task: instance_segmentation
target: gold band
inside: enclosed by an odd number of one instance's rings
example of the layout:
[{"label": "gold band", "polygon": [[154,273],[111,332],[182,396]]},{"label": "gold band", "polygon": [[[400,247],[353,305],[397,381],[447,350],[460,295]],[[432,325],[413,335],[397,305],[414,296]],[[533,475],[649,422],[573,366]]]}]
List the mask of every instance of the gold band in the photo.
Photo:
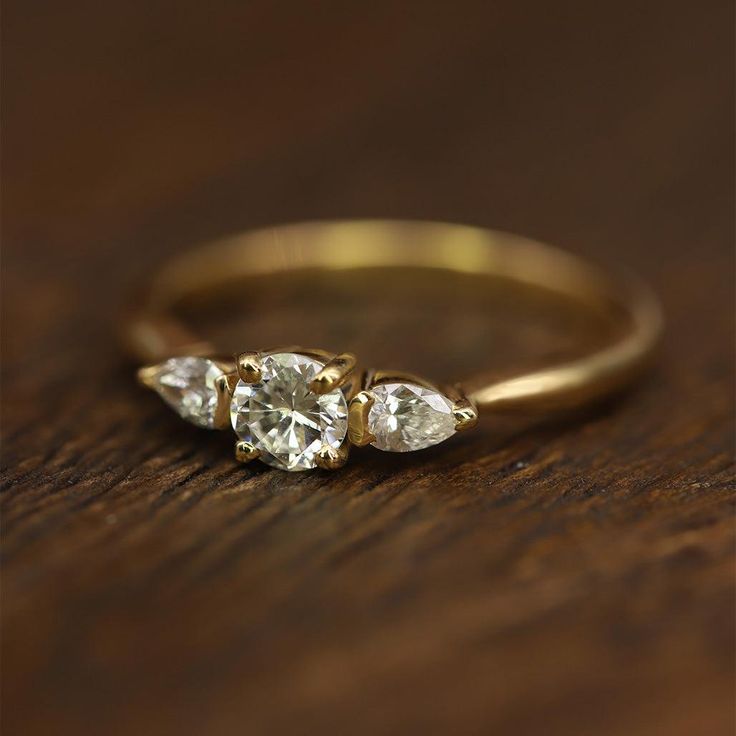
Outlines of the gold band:
[{"label": "gold band", "polygon": [[512,235],[467,226],[433,223],[396,221],[339,221],[290,225],[256,231],[217,242],[185,254],[168,263],[153,280],[142,306],[127,324],[126,341],[136,357],[147,363],[175,356],[217,354],[215,347],[193,335],[177,316],[177,305],[194,296],[205,295],[242,279],[304,269],[319,269],[334,272],[371,268],[402,267],[434,269],[506,279],[571,298],[587,308],[610,315],[622,329],[613,344],[577,360],[500,381],[480,373],[457,383],[460,393],[481,410],[505,411],[509,410],[532,411],[574,408],[620,389],[635,376],[651,354],[661,332],[663,318],[657,301],[648,289],[632,277],[615,277],[561,250]]}]

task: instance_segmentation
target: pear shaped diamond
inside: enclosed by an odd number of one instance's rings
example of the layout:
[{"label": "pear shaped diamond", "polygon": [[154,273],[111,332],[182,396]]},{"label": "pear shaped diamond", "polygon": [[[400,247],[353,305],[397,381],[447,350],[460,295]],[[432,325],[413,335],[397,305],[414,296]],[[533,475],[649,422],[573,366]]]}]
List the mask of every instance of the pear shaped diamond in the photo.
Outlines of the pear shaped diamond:
[{"label": "pear shaped diamond", "polygon": [[426,448],[442,442],[454,434],[456,430],[452,402],[442,394],[429,388],[409,383],[387,383],[371,387],[370,392],[375,399],[368,416],[369,431],[376,437],[373,446],[381,450],[395,452],[407,452]]},{"label": "pear shaped diamond", "polygon": [[148,370],[145,382],[153,389],[183,418],[200,427],[213,429],[217,404],[216,379],[223,374],[221,368],[211,360],[200,357],[175,357]]}]

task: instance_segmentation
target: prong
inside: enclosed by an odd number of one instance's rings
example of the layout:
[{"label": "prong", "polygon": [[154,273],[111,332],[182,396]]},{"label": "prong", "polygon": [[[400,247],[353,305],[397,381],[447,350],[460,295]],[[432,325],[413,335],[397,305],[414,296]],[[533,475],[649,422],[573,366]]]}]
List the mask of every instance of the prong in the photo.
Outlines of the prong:
[{"label": "prong", "polygon": [[453,416],[455,420],[455,427],[456,431],[463,431],[471,428],[477,425],[478,421],[478,411],[474,404],[467,398],[461,398],[454,402],[453,411]]},{"label": "prong", "polygon": [[344,466],[347,462],[349,451],[349,447],[348,443],[344,443],[340,447],[336,448],[328,445],[324,445],[317,454],[315,460],[317,467],[327,470],[335,470]]},{"label": "prong", "polygon": [[155,390],[155,378],[159,375],[160,366],[156,365],[150,365],[139,368],[137,372],[137,380],[144,386]]},{"label": "prong", "polygon": [[349,405],[348,428],[348,436],[351,443],[357,446],[364,446],[373,442],[377,439],[370,431],[368,427],[368,419],[371,408],[375,402],[375,396],[369,391],[361,391],[351,400]]},{"label": "prong", "polygon": [[230,427],[230,420],[229,416],[231,399],[238,377],[234,372],[230,374],[222,374],[215,379],[214,383],[217,399],[216,408],[214,418],[214,429],[224,429]]},{"label": "prong", "polygon": [[310,383],[310,389],[313,393],[320,394],[325,394],[343,385],[347,380],[354,369],[357,361],[356,356],[350,353],[343,353],[331,359]]},{"label": "prong", "polygon": [[258,458],[260,455],[260,450],[250,443],[245,441],[238,441],[235,446],[235,460],[241,463],[247,463]]},{"label": "prong", "polygon": [[256,352],[245,352],[238,355],[237,360],[237,372],[241,380],[247,383],[256,383],[260,381],[262,377],[262,366],[261,355]]}]

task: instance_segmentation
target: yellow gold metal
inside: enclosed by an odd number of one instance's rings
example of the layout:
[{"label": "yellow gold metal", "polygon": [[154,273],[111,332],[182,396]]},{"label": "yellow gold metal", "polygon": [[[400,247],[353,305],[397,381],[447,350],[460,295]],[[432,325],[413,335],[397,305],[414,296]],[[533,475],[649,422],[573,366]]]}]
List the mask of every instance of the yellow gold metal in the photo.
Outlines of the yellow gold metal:
[{"label": "yellow gold metal", "polygon": [[455,420],[455,427],[456,431],[463,431],[475,427],[478,422],[478,410],[474,403],[466,397],[460,386],[444,386],[439,390],[453,402],[453,416]]},{"label": "yellow gold metal", "polygon": [[[608,318],[618,328],[609,344],[586,356],[523,375],[513,375],[500,380],[496,374],[479,374],[465,379],[459,385],[467,398],[482,414],[505,411],[532,412],[573,409],[618,390],[634,378],[651,357],[662,330],[662,316],[658,302],[647,288],[631,277],[607,273],[569,253],[516,236],[472,227],[435,223],[379,220],[296,224],[248,233],[183,254],[168,264],[152,283],[147,299],[127,325],[126,344],[143,362],[157,362],[173,355],[205,354],[203,341],[191,334],[178,316],[179,306],[191,299],[204,297],[239,279],[264,279],[298,269],[331,272],[339,280],[341,272],[369,269],[365,274],[375,274],[375,269],[397,267],[482,275],[558,294]],[[243,380],[257,380],[258,366],[252,355],[238,362],[238,372]],[[355,408],[352,432],[360,442],[368,438],[359,431],[366,407]],[[461,407],[459,424],[471,422],[467,407]],[[144,384],[149,377],[144,369],[138,376]]]},{"label": "yellow gold metal", "polygon": [[235,460],[241,463],[247,463],[258,458],[260,455],[260,450],[250,443],[245,441],[238,441],[235,446]]},{"label": "yellow gold metal", "polygon": [[317,454],[315,460],[317,467],[327,470],[335,470],[341,468],[346,464],[349,452],[349,447],[348,443],[344,443],[338,448],[334,448],[328,445],[323,446]]},{"label": "yellow gold metal", "polygon": [[260,381],[262,377],[262,366],[260,353],[256,352],[245,352],[237,355],[237,371],[240,379],[247,383],[256,383]]},{"label": "yellow gold metal", "polygon": [[214,382],[217,399],[213,427],[215,429],[227,429],[230,425],[230,405],[233,392],[239,376],[235,372],[218,376]]},{"label": "yellow gold metal", "polygon": [[317,394],[324,394],[344,385],[355,368],[357,361],[356,356],[351,353],[343,353],[332,358],[310,383],[310,390]]},{"label": "yellow gold metal", "polygon": [[139,368],[136,375],[139,383],[148,388],[155,389],[155,379],[159,371],[159,366],[155,365],[150,365]]},{"label": "yellow gold metal", "polygon": [[475,427],[478,422],[478,411],[471,401],[467,399],[462,399],[453,405],[453,416],[455,420],[455,427],[456,431],[463,431]]},{"label": "yellow gold metal", "polygon": [[361,391],[349,402],[348,419],[348,437],[351,443],[357,446],[364,446],[370,444],[377,439],[369,430],[368,425],[368,418],[371,408],[375,402],[375,396],[369,391]]}]

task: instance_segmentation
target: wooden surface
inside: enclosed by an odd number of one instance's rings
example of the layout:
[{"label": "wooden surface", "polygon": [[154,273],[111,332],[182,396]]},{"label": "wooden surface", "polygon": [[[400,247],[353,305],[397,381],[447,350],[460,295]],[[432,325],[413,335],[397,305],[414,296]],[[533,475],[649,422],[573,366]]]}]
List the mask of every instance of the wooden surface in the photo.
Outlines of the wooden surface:
[{"label": "wooden surface", "polygon": [[[733,676],[733,11],[729,2],[547,3],[517,2],[213,3],[110,2],[8,2],[3,8],[3,413],[2,719],[4,736],[67,734],[733,734]],[[190,430],[132,382],[132,366],[119,354],[115,334],[120,308],[148,266],[197,240],[261,224],[329,216],[424,217],[476,223],[528,234],[643,273],[661,293],[669,322],[663,352],[652,377],[625,398],[576,420],[536,427],[496,426],[418,457],[391,457],[365,451],[340,474],[288,474],[232,464],[229,437]],[[483,333],[496,364],[555,353],[555,342],[527,323],[513,349],[514,313],[498,309]],[[298,315],[277,312],[260,329],[301,330],[325,297],[307,296]],[[411,346],[414,359],[427,356],[432,329],[415,313],[420,343]],[[375,348],[390,346],[388,309],[376,316]],[[351,349],[349,318],[334,328],[345,344],[323,346]],[[469,320],[463,340],[477,339]]]}]

